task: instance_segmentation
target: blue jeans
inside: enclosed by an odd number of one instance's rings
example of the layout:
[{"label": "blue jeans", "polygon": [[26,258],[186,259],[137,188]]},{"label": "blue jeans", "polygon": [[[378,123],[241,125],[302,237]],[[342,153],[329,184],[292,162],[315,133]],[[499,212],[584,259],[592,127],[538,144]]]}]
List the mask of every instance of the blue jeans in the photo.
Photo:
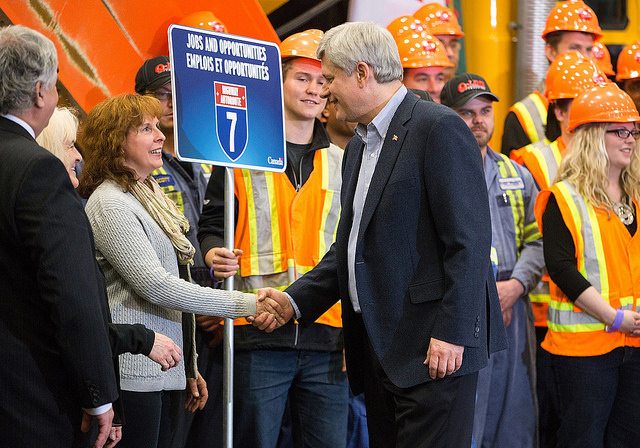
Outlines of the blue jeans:
[{"label": "blue jeans", "polygon": [[349,412],[348,425],[347,448],[367,448],[369,445],[369,441],[364,394],[361,394],[354,396],[349,389]]},{"label": "blue jeans", "polygon": [[588,357],[576,357],[552,355],[552,361],[558,387],[561,421],[557,436],[558,448],[578,447],[583,448],[628,448],[640,446],[640,413],[637,408],[640,401],[640,348],[620,347],[604,355]]},{"label": "blue jeans", "polygon": [[346,375],[342,370],[342,352],[322,352],[299,350],[254,350],[252,351],[235,351],[234,380],[234,447],[272,448],[276,446],[287,399],[289,396],[292,419],[292,429],[295,446],[314,447],[345,447],[347,438],[348,386]]}]

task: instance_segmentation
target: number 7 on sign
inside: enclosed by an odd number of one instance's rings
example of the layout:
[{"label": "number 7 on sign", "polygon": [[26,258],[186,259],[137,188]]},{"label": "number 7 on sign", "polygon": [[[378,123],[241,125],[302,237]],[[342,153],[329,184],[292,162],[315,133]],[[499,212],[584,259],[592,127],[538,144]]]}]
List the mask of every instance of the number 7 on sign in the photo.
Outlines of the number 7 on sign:
[{"label": "number 7 on sign", "polygon": [[247,109],[246,86],[218,82],[214,82],[217,137],[221,147],[229,159],[235,162],[243,153],[246,148],[248,137]]},{"label": "number 7 on sign", "polygon": [[226,114],[226,118],[231,121],[230,129],[229,144],[229,152],[234,154],[235,150],[235,131],[237,120],[237,113],[235,112],[227,111]]}]

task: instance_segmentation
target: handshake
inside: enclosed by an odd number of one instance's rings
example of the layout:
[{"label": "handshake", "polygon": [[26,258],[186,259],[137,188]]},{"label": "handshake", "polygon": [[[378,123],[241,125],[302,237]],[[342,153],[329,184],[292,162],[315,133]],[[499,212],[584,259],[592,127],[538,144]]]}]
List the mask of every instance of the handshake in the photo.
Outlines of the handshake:
[{"label": "handshake", "polygon": [[294,309],[288,297],[284,292],[271,288],[263,288],[258,291],[256,299],[256,312],[255,317],[247,317],[247,321],[259,329],[269,333],[287,323],[294,315]]}]

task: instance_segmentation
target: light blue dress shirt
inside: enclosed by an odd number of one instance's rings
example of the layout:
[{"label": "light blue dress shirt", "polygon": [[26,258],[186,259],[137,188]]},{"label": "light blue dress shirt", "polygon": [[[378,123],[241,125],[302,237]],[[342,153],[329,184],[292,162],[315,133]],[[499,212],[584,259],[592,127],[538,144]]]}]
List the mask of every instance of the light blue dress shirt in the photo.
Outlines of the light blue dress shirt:
[{"label": "light blue dress shirt", "polygon": [[355,272],[355,265],[356,249],[363,209],[369,188],[386,136],[390,123],[398,108],[407,94],[406,86],[402,85],[373,120],[366,126],[360,123],[356,126],[355,133],[364,144],[362,160],[353,201],[353,220],[348,242],[348,271],[349,293],[353,307],[357,314],[361,312],[357,291]]}]

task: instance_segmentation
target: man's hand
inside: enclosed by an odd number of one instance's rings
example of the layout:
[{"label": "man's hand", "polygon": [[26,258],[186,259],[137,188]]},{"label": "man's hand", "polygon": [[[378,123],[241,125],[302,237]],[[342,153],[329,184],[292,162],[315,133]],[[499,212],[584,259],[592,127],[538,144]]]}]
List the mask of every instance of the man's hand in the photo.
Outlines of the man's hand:
[{"label": "man's hand", "polygon": [[208,391],[206,381],[202,378],[201,374],[197,371],[197,379],[191,378],[187,378],[187,386],[186,393],[185,408],[191,412],[203,409],[208,399]]},{"label": "man's hand", "polygon": [[496,282],[497,290],[502,311],[512,308],[516,302],[524,293],[524,287],[520,281],[514,278],[508,279],[510,280]]},{"label": "man's hand", "polygon": [[208,266],[213,267],[214,276],[219,279],[222,279],[234,276],[239,268],[238,257],[243,254],[243,251],[239,249],[235,249],[232,251],[226,248],[221,247],[217,247],[209,250],[205,256],[205,262]]},{"label": "man's hand", "polygon": [[162,371],[166,371],[173,367],[177,366],[181,358],[181,348],[175,344],[173,340],[161,334],[156,332],[155,337],[154,344],[152,349],[148,356],[151,359],[161,365]]},{"label": "man's hand", "polygon": [[204,331],[208,333],[211,338],[207,345],[211,348],[214,348],[220,345],[224,339],[224,335],[223,318],[218,316],[196,315],[196,322],[200,328]]},{"label": "man's hand", "polygon": [[513,309],[512,307],[502,311],[503,322],[505,327],[506,328],[510,325],[513,315]]},{"label": "man's hand", "polygon": [[269,333],[287,323],[293,316],[294,310],[286,294],[281,291],[271,288],[263,288],[258,291],[256,302],[256,315],[253,319],[248,319],[254,326]]},{"label": "man's hand", "polygon": [[122,426],[120,425],[113,425],[111,428],[110,434],[107,442],[105,445],[106,448],[109,448],[114,446],[121,440],[122,436]]},{"label": "man's hand", "polygon": [[510,280],[496,282],[497,290],[501,307],[503,317],[503,321],[505,328],[509,326],[511,322],[513,313],[512,307],[514,306],[516,302],[524,293],[524,287],[520,281],[514,278],[508,279]]},{"label": "man's hand", "polygon": [[[113,447],[120,439],[116,440],[112,440],[109,438],[112,434],[111,430],[114,413],[113,408],[111,408],[106,412],[99,415],[93,416],[84,411],[81,424],[81,432],[87,432],[91,429],[92,421],[95,418],[98,425],[98,433],[94,448]],[[117,433],[114,433],[113,437],[117,437]],[[121,438],[121,432],[119,434]]]},{"label": "man's hand", "polygon": [[433,338],[431,338],[426,358],[424,362],[429,368],[429,374],[432,379],[439,378],[443,378],[456,372],[461,366],[463,357],[464,347]]}]

